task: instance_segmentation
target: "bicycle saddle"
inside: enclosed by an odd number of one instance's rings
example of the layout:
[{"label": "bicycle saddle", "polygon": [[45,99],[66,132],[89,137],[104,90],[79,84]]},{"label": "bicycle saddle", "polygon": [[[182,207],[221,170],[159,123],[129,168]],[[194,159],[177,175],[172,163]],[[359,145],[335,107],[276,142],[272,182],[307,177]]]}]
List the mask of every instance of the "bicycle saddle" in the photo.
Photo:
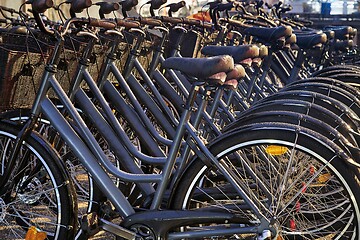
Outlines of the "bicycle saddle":
[{"label": "bicycle saddle", "polygon": [[288,26],[281,26],[273,28],[255,27],[251,27],[244,30],[245,33],[249,35],[257,37],[260,41],[265,42],[273,42],[277,40],[282,37],[286,37],[291,35],[292,33],[292,28]]},{"label": "bicycle saddle", "polygon": [[334,46],[335,50],[344,51],[353,46],[353,40],[336,40],[334,44]]},{"label": "bicycle saddle", "polygon": [[234,62],[238,63],[248,58],[254,58],[259,57],[259,49],[260,48],[255,45],[242,45],[238,46],[206,46],[202,48],[201,53],[208,56],[229,55],[234,58]]},{"label": "bicycle saddle", "polygon": [[327,36],[328,39],[333,39],[335,36],[335,32],[331,30],[324,30],[324,32]]},{"label": "bicycle saddle", "polygon": [[352,36],[354,31],[353,28],[350,26],[328,26],[324,28],[324,29],[333,31],[336,39],[344,40],[348,39],[351,34]]},{"label": "bicycle saddle", "polygon": [[302,49],[309,49],[314,47],[319,44],[323,44],[326,43],[327,39],[327,37],[325,33],[320,33],[318,34],[297,34],[296,36],[297,40],[296,42],[298,46]]},{"label": "bicycle saddle", "polygon": [[219,56],[204,58],[193,58],[175,57],[171,57],[167,59],[163,62],[162,67],[167,68],[178,70],[186,75],[204,80],[209,78],[213,75],[223,72],[227,73],[228,72],[234,69],[234,62],[232,57],[228,55]]}]

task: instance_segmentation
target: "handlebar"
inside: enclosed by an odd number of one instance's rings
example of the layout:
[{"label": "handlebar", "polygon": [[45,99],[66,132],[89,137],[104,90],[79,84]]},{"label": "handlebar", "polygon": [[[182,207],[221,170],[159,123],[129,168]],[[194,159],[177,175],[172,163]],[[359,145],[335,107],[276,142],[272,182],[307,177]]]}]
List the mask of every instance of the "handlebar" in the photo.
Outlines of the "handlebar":
[{"label": "handlebar", "polygon": [[227,11],[231,10],[234,6],[234,3],[232,2],[228,2],[230,3],[223,3],[225,4],[219,3],[214,9],[214,10],[219,11]]},{"label": "handlebar", "polygon": [[140,22],[136,21],[127,21],[123,19],[118,18],[114,20],[118,26],[121,26],[127,29],[133,28],[137,28],[140,27]]},{"label": "handlebar", "polygon": [[193,26],[197,26],[209,29],[212,29],[213,28],[213,24],[196,19],[184,18],[183,21],[184,24],[192,25]]},{"label": "handlebar", "polygon": [[130,17],[125,19],[128,19],[132,21],[137,21],[141,23],[142,24],[143,24],[151,26],[162,26],[162,22],[161,20],[149,17]]},{"label": "handlebar", "polygon": [[177,17],[160,16],[159,16],[157,18],[161,20],[162,22],[174,24],[179,24],[183,23],[183,18]]},{"label": "handlebar", "polygon": [[109,30],[115,29],[116,25],[116,23],[108,20],[104,20],[100,19],[91,18],[86,20],[88,20],[88,25],[90,26],[103,28]]}]

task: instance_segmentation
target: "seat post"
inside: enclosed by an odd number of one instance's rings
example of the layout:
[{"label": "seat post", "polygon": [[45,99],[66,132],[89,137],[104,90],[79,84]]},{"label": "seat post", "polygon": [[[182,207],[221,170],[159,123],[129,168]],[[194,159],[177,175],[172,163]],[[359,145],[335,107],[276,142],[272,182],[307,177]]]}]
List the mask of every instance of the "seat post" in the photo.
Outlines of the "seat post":
[{"label": "seat post", "polygon": [[288,79],[286,83],[287,84],[289,84],[297,80],[297,78],[305,58],[305,54],[304,50],[300,49],[299,48],[298,54],[295,60],[294,66]]},{"label": "seat post", "polygon": [[184,106],[184,110],[182,113],[179,123],[177,127],[175,136],[173,140],[173,143],[170,148],[168,158],[164,167],[162,171],[163,173],[162,177],[163,177],[162,181],[160,182],[154,197],[151,207],[151,209],[158,209],[160,206],[162,197],[165,191],[170,180],[170,177],[172,173],[171,169],[174,167],[179,150],[182,143],[182,140],[185,134],[186,126],[189,122],[191,114],[194,110],[194,105],[201,86],[205,83],[197,81],[192,84],[191,89],[189,93],[189,97],[188,97]]}]

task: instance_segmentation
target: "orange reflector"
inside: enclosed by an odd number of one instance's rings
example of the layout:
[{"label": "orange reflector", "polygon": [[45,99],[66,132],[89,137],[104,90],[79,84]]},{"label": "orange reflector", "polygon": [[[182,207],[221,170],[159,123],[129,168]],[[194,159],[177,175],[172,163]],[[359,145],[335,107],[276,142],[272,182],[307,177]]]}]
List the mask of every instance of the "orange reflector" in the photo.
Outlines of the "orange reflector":
[{"label": "orange reflector", "polygon": [[32,226],[28,229],[28,230],[25,237],[25,240],[45,240],[47,236],[45,232],[41,232],[36,229],[36,227]]},{"label": "orange reflector", "polygon": [[317,178],[318,183],[324,183],[328,181],[331,177],[331,174],[329,173],[325,173],[327,174],[323,174],[318,177],[318,180]]},{"label": "orange reflector", "polygon": [[275,145],[270,145],[266,148],[265,152],[271,155],[272,155],[276,156],[284,154],[288,151],[288,148],[283,146]]}]

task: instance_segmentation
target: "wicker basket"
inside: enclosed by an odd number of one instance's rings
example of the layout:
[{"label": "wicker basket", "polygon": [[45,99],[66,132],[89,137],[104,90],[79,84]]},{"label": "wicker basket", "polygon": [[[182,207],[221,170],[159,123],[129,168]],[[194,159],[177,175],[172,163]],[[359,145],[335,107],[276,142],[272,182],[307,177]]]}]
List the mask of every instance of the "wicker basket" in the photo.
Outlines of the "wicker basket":
[{"label": "wicker basket", "polygon": [[[20,34],[3,31],[0,34],[0,111],[15,108],[30,108],[32,104],[40,83],[41,77],[45,67],[45,64],[53,49],[53,43],[48,36],[38,33],[35,40],[31,35]],[[70,86],[71,81],[77,68],[79,58],[82,50],[86,45],[85,39],[80,39],[72,38],[72,41],[66,37],[65,46],[60,56],[60,61],[58,65],[58,70],[55,76],[65,91],[67,92]],[[106,52],[102,46],[97,46],[93,49],[94,54],[93,60],[89,67],[89,71],[93,78],[97,79],[100,68]],[[56,97],[54,93],[50,91],[48,97]]]},{"label": "wicker basket", "polygon": [[29,49],[29,52],[19,50],[19,46],[16,46],[16,50],[14,50],[14,45],[8,45],[4,44],[0,46],[0,110],[12,108],[28,107],[31,106],[33,100],[44,68],[44,57],[34,49]]}]

